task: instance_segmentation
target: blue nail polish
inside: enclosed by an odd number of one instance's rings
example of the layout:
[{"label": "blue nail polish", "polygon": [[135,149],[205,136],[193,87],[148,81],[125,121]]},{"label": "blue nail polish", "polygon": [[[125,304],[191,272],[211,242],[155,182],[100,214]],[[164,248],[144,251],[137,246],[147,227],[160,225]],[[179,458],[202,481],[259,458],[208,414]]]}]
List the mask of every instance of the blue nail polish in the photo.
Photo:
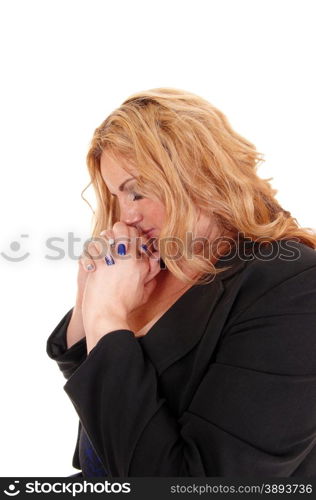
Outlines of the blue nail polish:
[{"label": "blue nail polish", "polygon": [[118,246],[117,251],[119,255],[126,255],[126,249],[125,244],[121,243]]},{"label": "blue nail polish", "polygon": [[105,258],[104,258],[107,265],[114,265],[115,263],[112,256],[105,256]]},{"label": "blue nail polish", "polygon": [[145,244],[141,244],[141,248],[146,252],[148,251],[148,246]]}]

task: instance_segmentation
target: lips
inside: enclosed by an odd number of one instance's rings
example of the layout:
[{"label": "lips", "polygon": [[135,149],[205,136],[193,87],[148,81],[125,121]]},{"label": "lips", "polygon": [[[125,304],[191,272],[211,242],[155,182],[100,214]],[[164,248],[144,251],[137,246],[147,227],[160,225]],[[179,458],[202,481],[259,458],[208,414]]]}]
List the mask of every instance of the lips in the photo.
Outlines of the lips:
[{"label": "lips", "polygon": [[149,231],[146,233],[146,236],[150,238],[154,236],[154,231],[156,230],[153,229]]},{"label": "lips", "polygon": [[154,228],[151,228],[147,230],[142,230],[144,235],[149,236],[147,237],[151,237],[154,230]]}]

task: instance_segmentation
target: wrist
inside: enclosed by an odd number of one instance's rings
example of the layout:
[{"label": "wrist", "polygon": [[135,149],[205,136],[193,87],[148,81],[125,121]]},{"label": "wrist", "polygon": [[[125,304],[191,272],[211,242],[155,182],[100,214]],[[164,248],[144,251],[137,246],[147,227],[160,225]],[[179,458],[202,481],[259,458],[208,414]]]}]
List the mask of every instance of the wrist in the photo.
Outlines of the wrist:
[{"label": "wrist", "polygon": [[86,329],[87,350],[88,355],[101,338],[105,336],[109,333],[118,330],[130,330],[130,327],[125,318],[117,317],[113,317],[113,316],[109,319],[105,319],[103,318],[95,321],[88,327],[88,333]]},{"label": "wrist", "polygon": [[104,318],[100,318],[96,319],[89,325],[88,330],[87,336],[90,336],[94,338],[98,338],[103,336],[115,330],[128,329],[129,331],[130,327],[126,318],[121,316],[115,315],[111,315],[110,317]]}]

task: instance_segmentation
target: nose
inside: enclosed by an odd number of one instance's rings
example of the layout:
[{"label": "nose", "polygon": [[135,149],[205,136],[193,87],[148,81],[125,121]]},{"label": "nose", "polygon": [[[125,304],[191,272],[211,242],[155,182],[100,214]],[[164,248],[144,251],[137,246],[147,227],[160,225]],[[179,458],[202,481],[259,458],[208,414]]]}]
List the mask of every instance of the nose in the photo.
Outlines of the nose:
[{"label": "nose", "polygon": [[120,221],[123,222],[128,225],[136,227],[143,219],[142,215],[139,210],[138,211],[134,204],[134,207],[127,203],[121,204],[123,203],[120,204]]}]

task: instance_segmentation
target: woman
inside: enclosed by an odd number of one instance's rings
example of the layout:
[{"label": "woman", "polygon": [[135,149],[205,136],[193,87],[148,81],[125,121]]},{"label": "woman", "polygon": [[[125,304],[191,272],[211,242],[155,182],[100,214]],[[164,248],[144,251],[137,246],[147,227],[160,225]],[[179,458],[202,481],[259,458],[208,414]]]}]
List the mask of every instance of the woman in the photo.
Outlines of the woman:
[{"label": "woman", "polygon": [[279,205],[268,181],[257,176],[257,167],[261,158],[252,144],[233,131],[225,116],[208,102],[189,92],[167,88],[160,88],[132,95],[96,129],[87,158],[88,167],[97,200],[92,242],[87,245],[79,262],[77,300],[48,338],[47,352],[58,364],[67,380],[64,388],[79,415],[79,431],[73,464],[84,476],[257,476],[314,476],[316,469],[316,235],[298,225],[297,221]]}]

